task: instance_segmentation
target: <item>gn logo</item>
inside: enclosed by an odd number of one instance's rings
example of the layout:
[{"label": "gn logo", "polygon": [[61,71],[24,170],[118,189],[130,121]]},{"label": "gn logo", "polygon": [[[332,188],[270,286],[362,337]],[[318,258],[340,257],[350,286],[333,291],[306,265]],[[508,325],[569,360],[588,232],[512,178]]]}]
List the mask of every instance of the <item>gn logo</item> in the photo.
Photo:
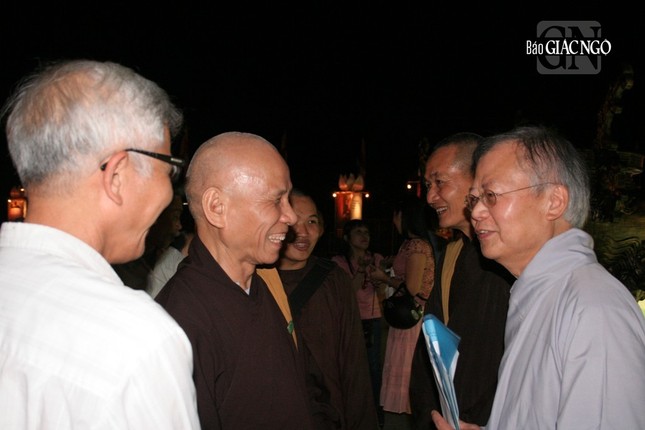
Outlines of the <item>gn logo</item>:
[{"label": "gn logo", "polygon": [[599,74],[601,67],[601,58],[611,53],[611,44],[609,40],[602,38],[601,27],[597,21],[540,21],[537,26],[537,37],[536,41],[526,40],[526,54],[535,56],[537,61],[537,71],[541,74]]}]

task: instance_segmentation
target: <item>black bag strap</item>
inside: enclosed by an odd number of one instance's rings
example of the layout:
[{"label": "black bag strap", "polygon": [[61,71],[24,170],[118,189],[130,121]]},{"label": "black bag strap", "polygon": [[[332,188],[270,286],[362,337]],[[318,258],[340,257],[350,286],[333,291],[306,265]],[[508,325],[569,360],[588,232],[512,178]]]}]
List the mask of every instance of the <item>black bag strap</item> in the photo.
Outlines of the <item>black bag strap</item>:
[{"label": "black bag strap", "polygon": [[327,259],[319,258],[314,266],[305,276],[294,290],[289,294],[288,299],[292,315],[294,318],[299,315],[302,308],[317,289],[321,285],[323,280],[336,264],[335,262]]}]

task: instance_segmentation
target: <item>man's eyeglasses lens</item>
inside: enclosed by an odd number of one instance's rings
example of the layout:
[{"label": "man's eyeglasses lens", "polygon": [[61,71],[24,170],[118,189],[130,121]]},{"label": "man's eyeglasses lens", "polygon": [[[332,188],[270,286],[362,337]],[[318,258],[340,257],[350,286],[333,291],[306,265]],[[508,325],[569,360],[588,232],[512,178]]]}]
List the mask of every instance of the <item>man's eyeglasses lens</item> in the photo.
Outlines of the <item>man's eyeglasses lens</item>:
[{"label": "man's eyeglasses lens", "polygon": [[546,185],[558,185],[557,183],[551,182],[545,182],[533,185],[532,185],[501,193],[496,193],[490,190],[484,189],[480,196],[475,196],[471,194],[468,194],[465,199],[465,204],[468,210],[472,212],[477,203],[481,200],[484,205],[489,208],[494,207],[497,201],[497,197],[516,192]]},{"label": "man's eyeglasses lens", "polygon": [[481,199],[483,203],[486,207],[491,207],[495,206],[497,199],[497,195],[495,192],[488,190],[484,190],[480,196],[475,196],[471,194],[467,194],[465,201],[466,206],[471,212]]}]

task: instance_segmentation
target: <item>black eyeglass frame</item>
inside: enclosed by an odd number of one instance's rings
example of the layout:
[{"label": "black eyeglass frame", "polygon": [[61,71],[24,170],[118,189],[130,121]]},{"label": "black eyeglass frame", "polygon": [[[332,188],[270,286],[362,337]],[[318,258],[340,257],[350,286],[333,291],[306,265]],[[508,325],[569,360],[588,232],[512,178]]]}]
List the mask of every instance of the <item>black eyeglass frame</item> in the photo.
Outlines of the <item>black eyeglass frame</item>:
[{"label": "black eyeglass frame", "polygon": [[[128,148],[123,151],[129,152],[133,152],[148,156],[159,160],[169,164],[173,167],[170,174],[171,179],[173,180],[177,179],[180,173],[182,168],[186,165],[186,161],[180,158],[174,157],[174,156],[145,150],[133,148]],[[100,166],[100,170],[105,170],[107,163],[105,163]]]}]

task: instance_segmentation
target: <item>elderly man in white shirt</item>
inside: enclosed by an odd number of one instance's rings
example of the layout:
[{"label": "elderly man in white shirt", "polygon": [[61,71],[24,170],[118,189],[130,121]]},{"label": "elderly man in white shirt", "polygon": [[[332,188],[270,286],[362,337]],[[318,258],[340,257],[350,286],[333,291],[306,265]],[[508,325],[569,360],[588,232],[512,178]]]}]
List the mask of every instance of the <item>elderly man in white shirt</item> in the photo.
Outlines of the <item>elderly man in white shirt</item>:
[{"label": "elderly man in white shirt", "polygon": [[144,292],[125,287],[110,265],[137,259],[143,252],[146,233],[173,196],[170,175],[178,172],[184,161],[170,156],[170,136],[181,124],[181,115],[161,88],[125,67],[115,64],[81,60],[53,64],[21,84],[8,103],[7,138],[11,157],[28,196],[29,210],[23,223],[3,223],[0,236],[0,429],[51,429],[74,428],[113,429],[199,429],[192,373],[192,353],[189,341],[175,321]]}]

